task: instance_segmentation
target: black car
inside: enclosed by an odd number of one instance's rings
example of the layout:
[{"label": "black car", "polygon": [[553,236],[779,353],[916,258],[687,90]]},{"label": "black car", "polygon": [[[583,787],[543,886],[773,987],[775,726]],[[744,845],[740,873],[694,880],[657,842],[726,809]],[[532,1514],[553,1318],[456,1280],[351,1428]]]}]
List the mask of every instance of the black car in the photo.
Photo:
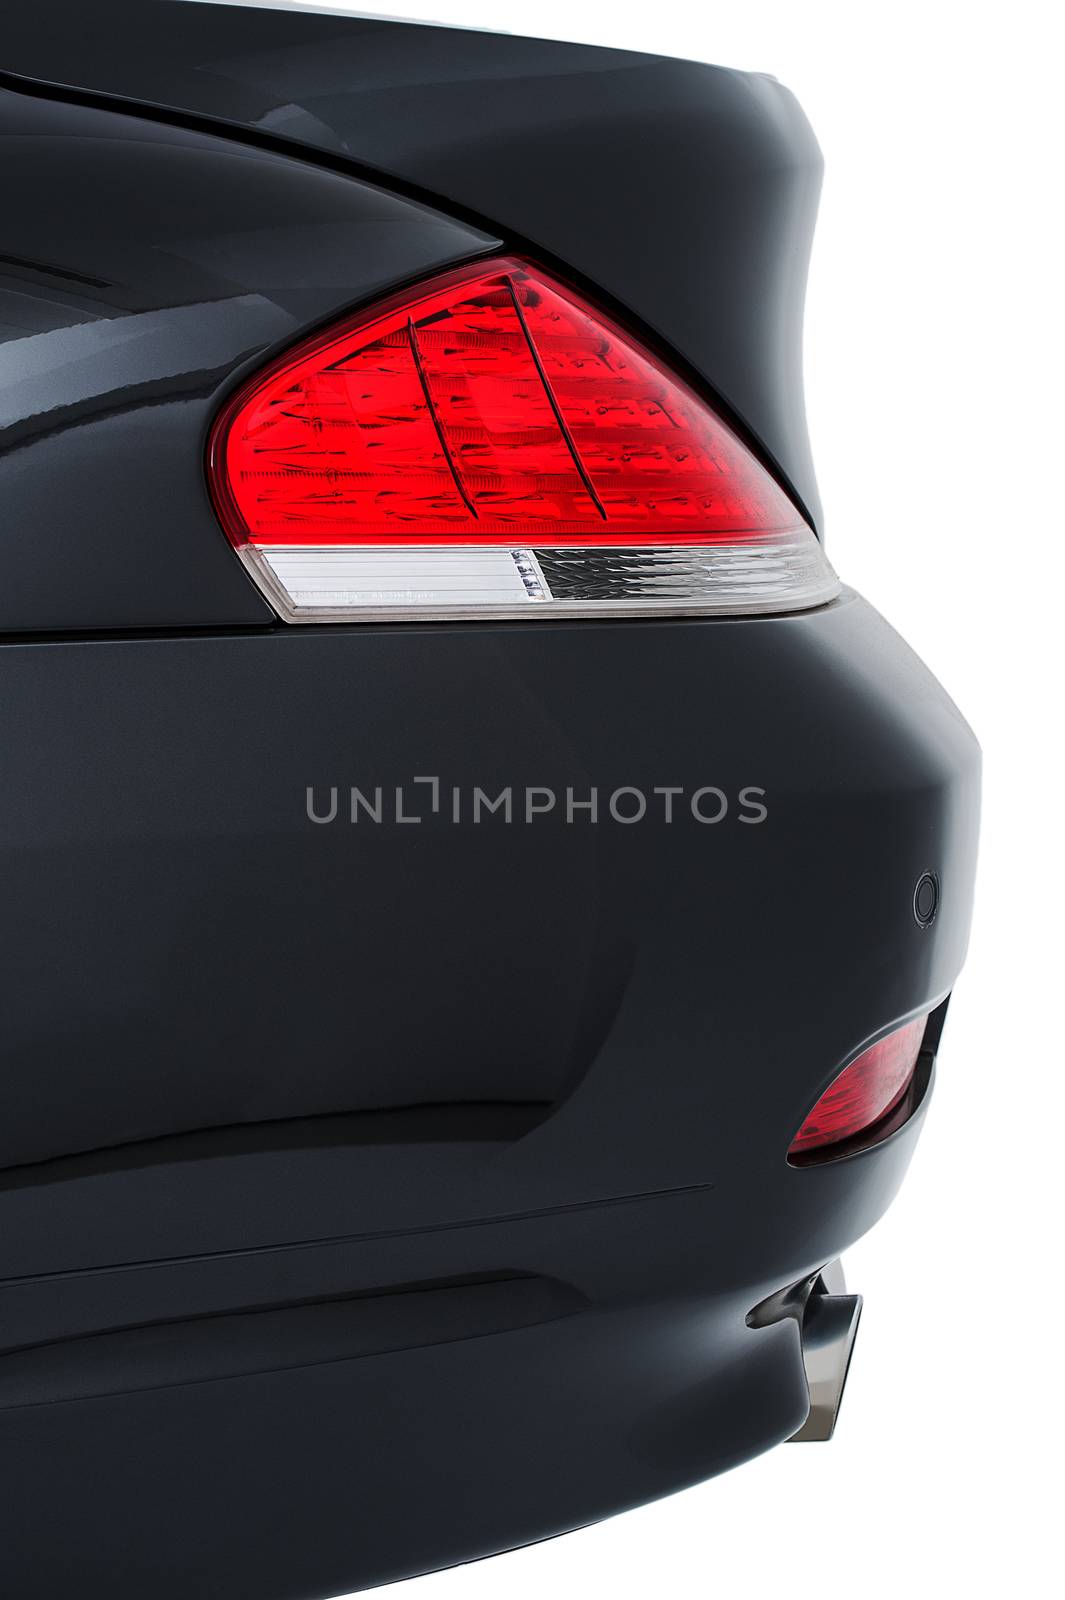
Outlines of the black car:
[{"label": "black car", "polygon": [[919,1136],[948,999],[966,952],[977,836],[979,750],[950,699],[877,612],[840,583],[824,552],[801,394],[801,312],[821,157],[798,104],[773,78],[627,52],[366,19],[155,0],[37,0],[0,24],[0,886],[0,1592],[7,1597],[310,1600],[536,1541],[712,1475],[788,1437],[830,1434],[858,1318],[837,1259],[888,1207]]}]

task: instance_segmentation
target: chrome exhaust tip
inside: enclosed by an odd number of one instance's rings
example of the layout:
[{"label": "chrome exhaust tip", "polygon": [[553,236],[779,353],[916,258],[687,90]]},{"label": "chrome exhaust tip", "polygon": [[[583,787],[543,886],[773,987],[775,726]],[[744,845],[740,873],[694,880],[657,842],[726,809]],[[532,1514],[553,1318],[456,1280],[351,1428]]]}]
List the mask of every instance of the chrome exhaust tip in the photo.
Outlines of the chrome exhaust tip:
[{"label": "chrome exhaust tip", "polygon": [[827,1441],[833,1435],[852,1354],[862,1307],[862,1296],[846,1293],[841,1263],[837,1260],[824,1267],[812,1283],[801,1319],[801,1343],[810,1401],[810,1411],[803,1425],[791,1438],[791,1442]]}]

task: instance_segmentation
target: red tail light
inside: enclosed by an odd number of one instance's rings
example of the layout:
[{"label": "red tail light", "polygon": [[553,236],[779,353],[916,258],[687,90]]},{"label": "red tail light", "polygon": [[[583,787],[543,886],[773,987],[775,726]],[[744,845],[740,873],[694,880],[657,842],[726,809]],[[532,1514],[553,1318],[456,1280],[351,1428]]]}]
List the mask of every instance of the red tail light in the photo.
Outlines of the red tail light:
[{"label": "red tail light", "polygon": [[497,615],[556,604],[661,606],[700,609],[787,609],[829,598],[839,587],[812,534],[784,493],[730,429],[652,354],[572,291],[520,261],[503,259],[453,271],[338,325],[275,362],[237,394],[218,419],[211,442],[209,477],[220,519],[247,563],[291,620],[400,608],[420,614],[484,608]]},{"label": "red tail light", "polygon": [[872,1045],[844,1069],[816,1103],[792,1141],[788,1154],[790,1159],[806,1157],[867,1133],[887,1118],[903,1099],[913,1079],[928,1018],[922,1015]]}]

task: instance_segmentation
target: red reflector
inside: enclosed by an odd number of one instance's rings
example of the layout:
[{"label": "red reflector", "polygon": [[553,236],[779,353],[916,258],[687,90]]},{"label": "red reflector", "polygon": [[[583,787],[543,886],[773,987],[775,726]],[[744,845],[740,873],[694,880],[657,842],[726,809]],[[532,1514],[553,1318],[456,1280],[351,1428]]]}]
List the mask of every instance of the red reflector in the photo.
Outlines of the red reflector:
[{"label": "red reflector", "polygon": [[878,1041],[847,1066],[820,1098],[801,1126],[789,1149],[789,1157],[803,1156],[824,1147],[836,1145],[870,1129],[900,1104],[913,1078],[928,1017],[922,1015]]},{"label": "red reflector", "polygon": [[275,362],[235,396],[217,423],[211,446],[211,483],[223,525],[234,544],[270,547],[415,544],[500,545],[523,539],[558,545],[710,545],[806,529],[792,503],[731,430],[653,355],[572,290],[516,259],[500,259],[456,270],[349,319]]}]

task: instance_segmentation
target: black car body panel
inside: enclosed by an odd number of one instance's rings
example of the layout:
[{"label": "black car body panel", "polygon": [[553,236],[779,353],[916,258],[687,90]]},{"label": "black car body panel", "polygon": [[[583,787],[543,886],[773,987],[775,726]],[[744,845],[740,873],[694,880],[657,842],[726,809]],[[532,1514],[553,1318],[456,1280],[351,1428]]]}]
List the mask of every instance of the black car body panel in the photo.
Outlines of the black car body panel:
[{"label": "black car body panel", "polygon": [[[342,313],[454,263],[523,248],[592,291],[727,408],[805,507],[813,506],[797,359],[802,286],[819,162],[802,114],[772,80],[612,51],[307,14],[111,1],[92,15],[54,5],[6,19],[0,49],[0,551],[0,971],[0,1590],[22,1600],[211,1593],[291,1600],[349,1590],[537,1540],[706,1477],[794,1433],[808,1412],[800,1288],[878,1219],[903,1177],[926,1111],[943,1012],[966,952],[975,863],[980,753],[949,697],[878,614],[851,591],[821,608],[779,617],[283,626],[252,583],[216,520],[203,473],[208,428],[228,396],[272,355]],[[913,1089],[879,1140],[812,1167],[788,1163],[789,1141],[820,1094],[865,1045],[932,1011]],[[914,887],[933,873],[937,915],[917,920]],[[474,815],[477,792],[513,807]]]},{"label": "black car body panel", "polygon": [[[975,775],[969,734],[935,684],[872,609],[855,597],[787,620],[334,629],[223,637],[4,646],[3,751],[20,781],[3,789],[6,968],[19,999],[2,1017],[6,1102],[0,1125],[0,1162],[25,1163],[196,1129],[387,1107],[503,1101],[551,1106],[604,1075],[628,1138],[602,1121],[560,1201],[716,1180],[719,1160],[749,1165],[733,1104],[715,1156],[716,1099],[759,1064],[752,1136],[783,1152],[807,1105],[868,1036],[943,999],[960,967],[970,908]],[[942,910],[926,931],[913,920],[912,888],[925,869],[944,883]],[[662,1149],[646,1138],[647,1094],[663,1116],[676,1079],[676,1125]],[[609,816],[608,797],[629,786],[648,798],[648,815],[632,825]],[[704,784],[722,790],[730,809],[719,822],[699,823],[689,801]],[[471,814],[474,789],[514,792],[513,817]],[[747,785],[764,791],[765,822],[747,823],[737,797]],[[558,800],[527,822],[525,792],[544,785]],[[670,824],[654,791],[664,780],[683,789]],[[350,787],[380,798],[381,822],[349,804]],[[565,806],[600,792],[602,820]],[[434,816],[431,787],[414,779],[438,777],[442,803]],[[55,972],[64,973],[64,1006],[55,1008]]]}]

